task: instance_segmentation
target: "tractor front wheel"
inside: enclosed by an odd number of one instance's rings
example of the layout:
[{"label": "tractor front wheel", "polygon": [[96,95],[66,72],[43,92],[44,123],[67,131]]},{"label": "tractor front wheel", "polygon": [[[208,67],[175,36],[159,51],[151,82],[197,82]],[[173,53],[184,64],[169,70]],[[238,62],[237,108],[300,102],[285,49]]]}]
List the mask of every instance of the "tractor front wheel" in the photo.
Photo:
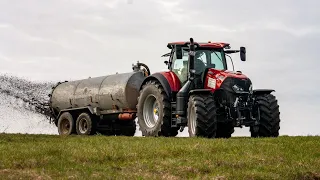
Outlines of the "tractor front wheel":
[{"label": "tractor front wheel", "polygon": [[278,102],[275,96],[271,94],[267,94],[263,95],[257,96],[256,101],[258,114],[260,114],[259,125],[250,127],[251,135],[251,137],[278,137],[279,135],[280,123],[280,114]]},{"label": "tractor front wheel", "polygon": [[217,124],[216,109],[215,102],[212,96],[208,95],[191,95],[189,99],[188,106],[188,128],[189,136],[191,137],[200,136],[198,137],[214,138],[216,135],[217,128]]}]

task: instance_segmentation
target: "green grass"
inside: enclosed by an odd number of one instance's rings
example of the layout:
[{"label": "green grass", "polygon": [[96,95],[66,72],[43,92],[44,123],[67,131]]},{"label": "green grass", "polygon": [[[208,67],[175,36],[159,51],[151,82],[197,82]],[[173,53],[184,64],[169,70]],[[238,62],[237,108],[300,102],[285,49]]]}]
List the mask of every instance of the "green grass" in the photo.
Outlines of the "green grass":
[{"label": "green grass", "polygon": [[250,138],[212,139],[188,138],[153,138],[131,137],[112,137],[100,136],[82,137],[78,136],[64,137],[49,135],[34,135],[0,134],[0,179],[101,179],[320,179],[320,137],[287,137],[256,139]]}]

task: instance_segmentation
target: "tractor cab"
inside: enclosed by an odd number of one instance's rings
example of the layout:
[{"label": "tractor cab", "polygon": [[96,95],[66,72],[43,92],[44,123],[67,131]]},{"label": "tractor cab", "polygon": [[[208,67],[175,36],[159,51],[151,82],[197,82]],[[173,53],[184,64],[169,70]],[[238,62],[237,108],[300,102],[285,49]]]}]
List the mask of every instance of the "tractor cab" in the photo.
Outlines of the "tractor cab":
[{"label": "tractor cab", "polygon": [[171,52],[161,56],[170,58],[165,63],[168,67],[169,71],[155,73],[147,77],[142,84],[140,91],[140,95],[138,99],[137,114],[139,125],[144,136],[177,136],[178,130],[183,131],[183,127],[188,127],[188,132],[190,137],[198,136],[212,138],[218,138],[220,137],[229,138],[234,131],[234,127],[250,127],[251,137],[270,137],[279,135],[279,111],[276,98],[270,93],[275,90],[269,89],[257,89],[253,90],[250,78],[240,72],[228,71],[226,58],[228,54],[240,52],[240,60],[246,61],[246,50],[243,46],[238,50],[230,50],[229,44],[225,43],[195,43],[191,37],[189,42],[174,42],[167,45]]},{"label": "tractor cab", "polygon": [[[211,43],[210,41],[207,43],[195,43],[195,49],[194,64],[195,76],[202,85],[205,80],[205,75],[209,68],[213,68],[217,70],[228,70],[226,59],[227,54],[239,52],[238,50],[226,50],[230,48],[229,44],[225,43]],[[189,61],[189,52],[190,50],[188,42],[171,42],[173,43],[168,43],[167,47],[172,51],[164,55],[161,57],[169,56],[169,60],[165,62],[169,70],[175,73],[178,77],[182,86],[187,82],[188,78],[188,71],[189,73],[188,67],[190,66]]]}]

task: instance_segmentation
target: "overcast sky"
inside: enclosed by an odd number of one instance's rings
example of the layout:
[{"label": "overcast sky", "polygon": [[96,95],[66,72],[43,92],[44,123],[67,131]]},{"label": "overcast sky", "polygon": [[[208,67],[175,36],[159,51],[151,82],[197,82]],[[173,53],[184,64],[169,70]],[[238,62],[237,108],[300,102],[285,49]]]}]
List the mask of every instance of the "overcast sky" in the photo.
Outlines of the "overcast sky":
[{"label": "overcast sky", "polygon": [[138,60],[148,64],[152,72],[160,71],[166,68],[160,55],[169,52],[166,46],[169,41],[184,41],[192,37],[197,41],[215,41],[231,43],[231,47],[237,49],[241,46],[247,46],[247,62],[241,62],[237,54],[233,56],[236,71],[241,70],[251,78],[254,84],[254,88],[274,88],[279,101],[281,114],[281,134],[295,135],[320,134],[320,109],[319,102],[320,98],[319,85],[320,79],[317,72],[320,66],[318,51],[320,39],[320,13],[318,9],[320,5],[320,1],[316,0],[301,1],[295,0],[270,0],[266,1],[246,0],[216,1],[208,0],[62,0],[0,0],[0,72],[13,74],[33,80],[65,80],[78,79],[115,73],[131,71],[131,65]]}]

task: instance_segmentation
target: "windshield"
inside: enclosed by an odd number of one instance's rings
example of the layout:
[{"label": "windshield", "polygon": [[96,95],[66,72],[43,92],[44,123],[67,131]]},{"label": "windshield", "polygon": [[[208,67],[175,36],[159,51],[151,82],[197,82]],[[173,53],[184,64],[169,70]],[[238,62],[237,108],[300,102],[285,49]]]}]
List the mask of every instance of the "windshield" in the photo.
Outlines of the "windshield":
[{"label": "windshield", "polygon": [[[195,69],[201,71],[202,69],[209,68],[214,68],[220,70],[225,70],[228,68],[227,67],[224,55],[222,49],[214,49],[216,50],[211,49],[207,50],[205,49],[201,49],[196,51],[195,60]],[[183,49],[183,55],[182,59],[175,59],[175,55],[172,63],[172,70],[174,71],[178,71],[182,69],[183,68],[187,68],[188,62],[188,51],[187,49]]]},{"label": "windshield", "polygon": [[[207,68],[214,68],[220,70],[226,70],[227,68],[226,62],[224,54],[223,49],[198,49],[197,51],[196,49],[195,60],[195,66],[196,74],[200,74]],[[173,57],[171,69],[171,70],[176,73],[181,81],[182,82],[186,81],[187,79],[188,59],[188,49],[184,49],[182,50],[183,54],[182,59],[176,59],[174,55]]]}]

